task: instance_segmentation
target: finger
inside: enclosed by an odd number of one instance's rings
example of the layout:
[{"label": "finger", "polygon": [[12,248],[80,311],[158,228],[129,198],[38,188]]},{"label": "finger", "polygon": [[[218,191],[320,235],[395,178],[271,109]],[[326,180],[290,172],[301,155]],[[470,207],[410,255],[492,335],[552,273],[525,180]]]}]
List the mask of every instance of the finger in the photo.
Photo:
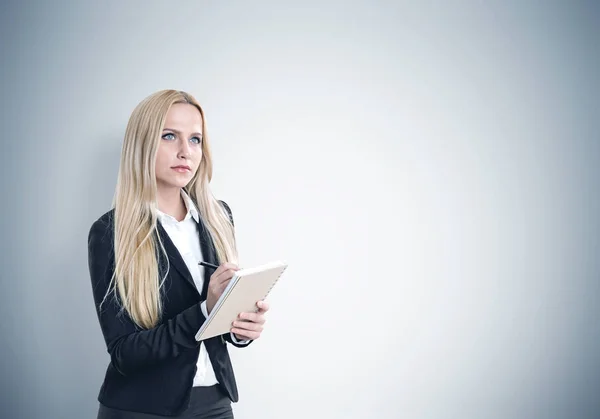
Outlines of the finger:
[{"label": "finger", "polygon": [[228,278],[232,277],[235,273],[236,272],[234,268],[224,268],[222,271],[217,274],[216,271],[214,275],[214,276],[220,280],[221,280],[224,278]]},{"label": "finger", "polygon": [[210,282],[209,283],[209,287],[216,290],[222,290],[225,288],[232,278],[230,276],[229,278],[225,277],[226,278],[220,277],[222,278],[211,278]]},{"label": "finger", "polygon": [[221,272],[228,269],[233,269],[237,268],[237,265],[233,263],[226,262],[219,265],[215,272]]},{"label": "finger", "polygon": [[244,322],[240,322],[235,325],[235,327],[232,323],[231,331],[236,334],[243,335],[251,339],[256,339],[262,333],[263,329],[262,325],[260,325],[253,323],[248,323],[244,324]]},{"label": "finger", "polygon": [[219,267],[222,267],[234,269],[239,269],[238,265],[234,263],[230,262],[224,262],[226,263],[222,263]]},{"label": "finger", "polygon": [[212,275],[217,276],[229,269],[239,270],[237,269],[239,269],[237,265],[233,263],[227,262],[218,266],[218,268],[214,271]]},{"label": "finger", "polygon": [[265,320],[265,316],[261,313],[256,313],[244,312],[239,314],[238,318],[241,320],[255,323],[264,324],[266,319]]},{"label": "finger", "polygon": [[217,283],[221,284],[231,279],[234,275],[236,271],[232,268],[228,268],[217,275],[215,275],[214,280]]},{"label": "finger", "polygon": [[264,329],[265,321],[253,322],[245,320],[234,320],[231,324],[232,327],[236,327],[240,329],[253,330],[255,331]]},{"label": "finger", "polygon": [[221,278],[224,273],[229,269],[222,266],[219,266],[212,274],[210,277],[210,283],[214,283],[221,282]]},{"label": "finger", "polygon": [[258,312],[261,313],[266,313],[270,308],[270,304],[264,300],[262,300],[257,302]]},{"label": "finger", "polygon": [[257,333],[259,334],[263,331],[263,327],[261,325],[254,323],[249,323],[245,325],[238,325],[231,328],[231,332],[238,334],[249,335],[253,333]]}]

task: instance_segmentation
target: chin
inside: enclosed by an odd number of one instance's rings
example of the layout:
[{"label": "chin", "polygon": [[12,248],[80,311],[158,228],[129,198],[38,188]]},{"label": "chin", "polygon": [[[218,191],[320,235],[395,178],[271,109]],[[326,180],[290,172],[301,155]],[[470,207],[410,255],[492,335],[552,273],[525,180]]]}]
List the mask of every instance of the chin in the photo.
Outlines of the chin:
[{"label": "chin", "polygon": [[169,189],[172,188],[183,188],[191,182],[192,178],[190,175],[189,179],[162,179],[157,181],[158,185],[162,185],[164,187]]},{"label": "chin", "polygon": [[191,180],[191,177],[189,180],[183,181],[174,182],[173,185],[179,188],[183,188],[189,184]]}]

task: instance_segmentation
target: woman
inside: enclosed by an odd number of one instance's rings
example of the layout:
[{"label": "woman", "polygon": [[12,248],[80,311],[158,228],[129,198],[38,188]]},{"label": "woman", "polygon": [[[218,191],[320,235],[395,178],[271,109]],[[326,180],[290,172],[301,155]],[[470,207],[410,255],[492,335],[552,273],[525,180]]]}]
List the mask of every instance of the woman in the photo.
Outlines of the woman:
[{"label": "woman", "polygon": [[[233,219],[227,203],[214,199],[209,187],[212,174],[212,163],[203,110],[191,95],[181,91],[165,90],[150,95],[134,109],[126,129],[113,207],[91,225],[88,242],[88,258],[94,301],[110,360],[99,394],[99,419],[143,419],[170,417],[185,418],[233,418],[231,403],[238,400],[236,383],[228,352],[228,344],[243,348],[261,336],[268,306],[264,301],[257,302],[257,313],[241,313],[228,334],[197,342],[194,337],[238,267]],[[199,265],[200,260],[219,265],[216,271]]]}]

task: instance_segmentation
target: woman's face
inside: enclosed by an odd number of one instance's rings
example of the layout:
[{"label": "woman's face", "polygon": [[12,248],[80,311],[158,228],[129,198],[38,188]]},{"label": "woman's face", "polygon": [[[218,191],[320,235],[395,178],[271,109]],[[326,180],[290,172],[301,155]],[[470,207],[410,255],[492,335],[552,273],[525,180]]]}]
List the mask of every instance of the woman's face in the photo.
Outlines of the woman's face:
[{"label": "woman's face", "polygon": [[155,169],[158,188],[183,188],[190,182],[199,167],[202,156],[202,118],[197,108],[189,104],[173,104],[168,112],[158,149]]}]

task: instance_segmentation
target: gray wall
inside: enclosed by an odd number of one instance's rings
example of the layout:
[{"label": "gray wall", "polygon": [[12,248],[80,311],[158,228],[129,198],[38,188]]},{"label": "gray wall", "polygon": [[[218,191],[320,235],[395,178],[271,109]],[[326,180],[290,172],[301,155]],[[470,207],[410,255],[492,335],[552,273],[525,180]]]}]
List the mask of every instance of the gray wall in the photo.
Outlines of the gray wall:
[{"label": "gray wall", "polygon": [[233,208],[244,267],[283,258],[291,265],[270,299],[272,306],[264,336],[249,349],[232,351],[242,399],[234,407],[238,418],[581,418],[600,416],[599,236],[600,90],[599,7],[593,2],[499,2],[495,5],[439,2],[286,2],[57,2],[11,1],[0,5],[2,134],[1,299],[0,416],[8,418],[93,418],[108,357],[94,311],[87,267],[87,233],[92,222],[110,207],[124,127],[134,106],[150,92],[168,87],[191,91],[205,107],[215,160],[214,192]]}]

